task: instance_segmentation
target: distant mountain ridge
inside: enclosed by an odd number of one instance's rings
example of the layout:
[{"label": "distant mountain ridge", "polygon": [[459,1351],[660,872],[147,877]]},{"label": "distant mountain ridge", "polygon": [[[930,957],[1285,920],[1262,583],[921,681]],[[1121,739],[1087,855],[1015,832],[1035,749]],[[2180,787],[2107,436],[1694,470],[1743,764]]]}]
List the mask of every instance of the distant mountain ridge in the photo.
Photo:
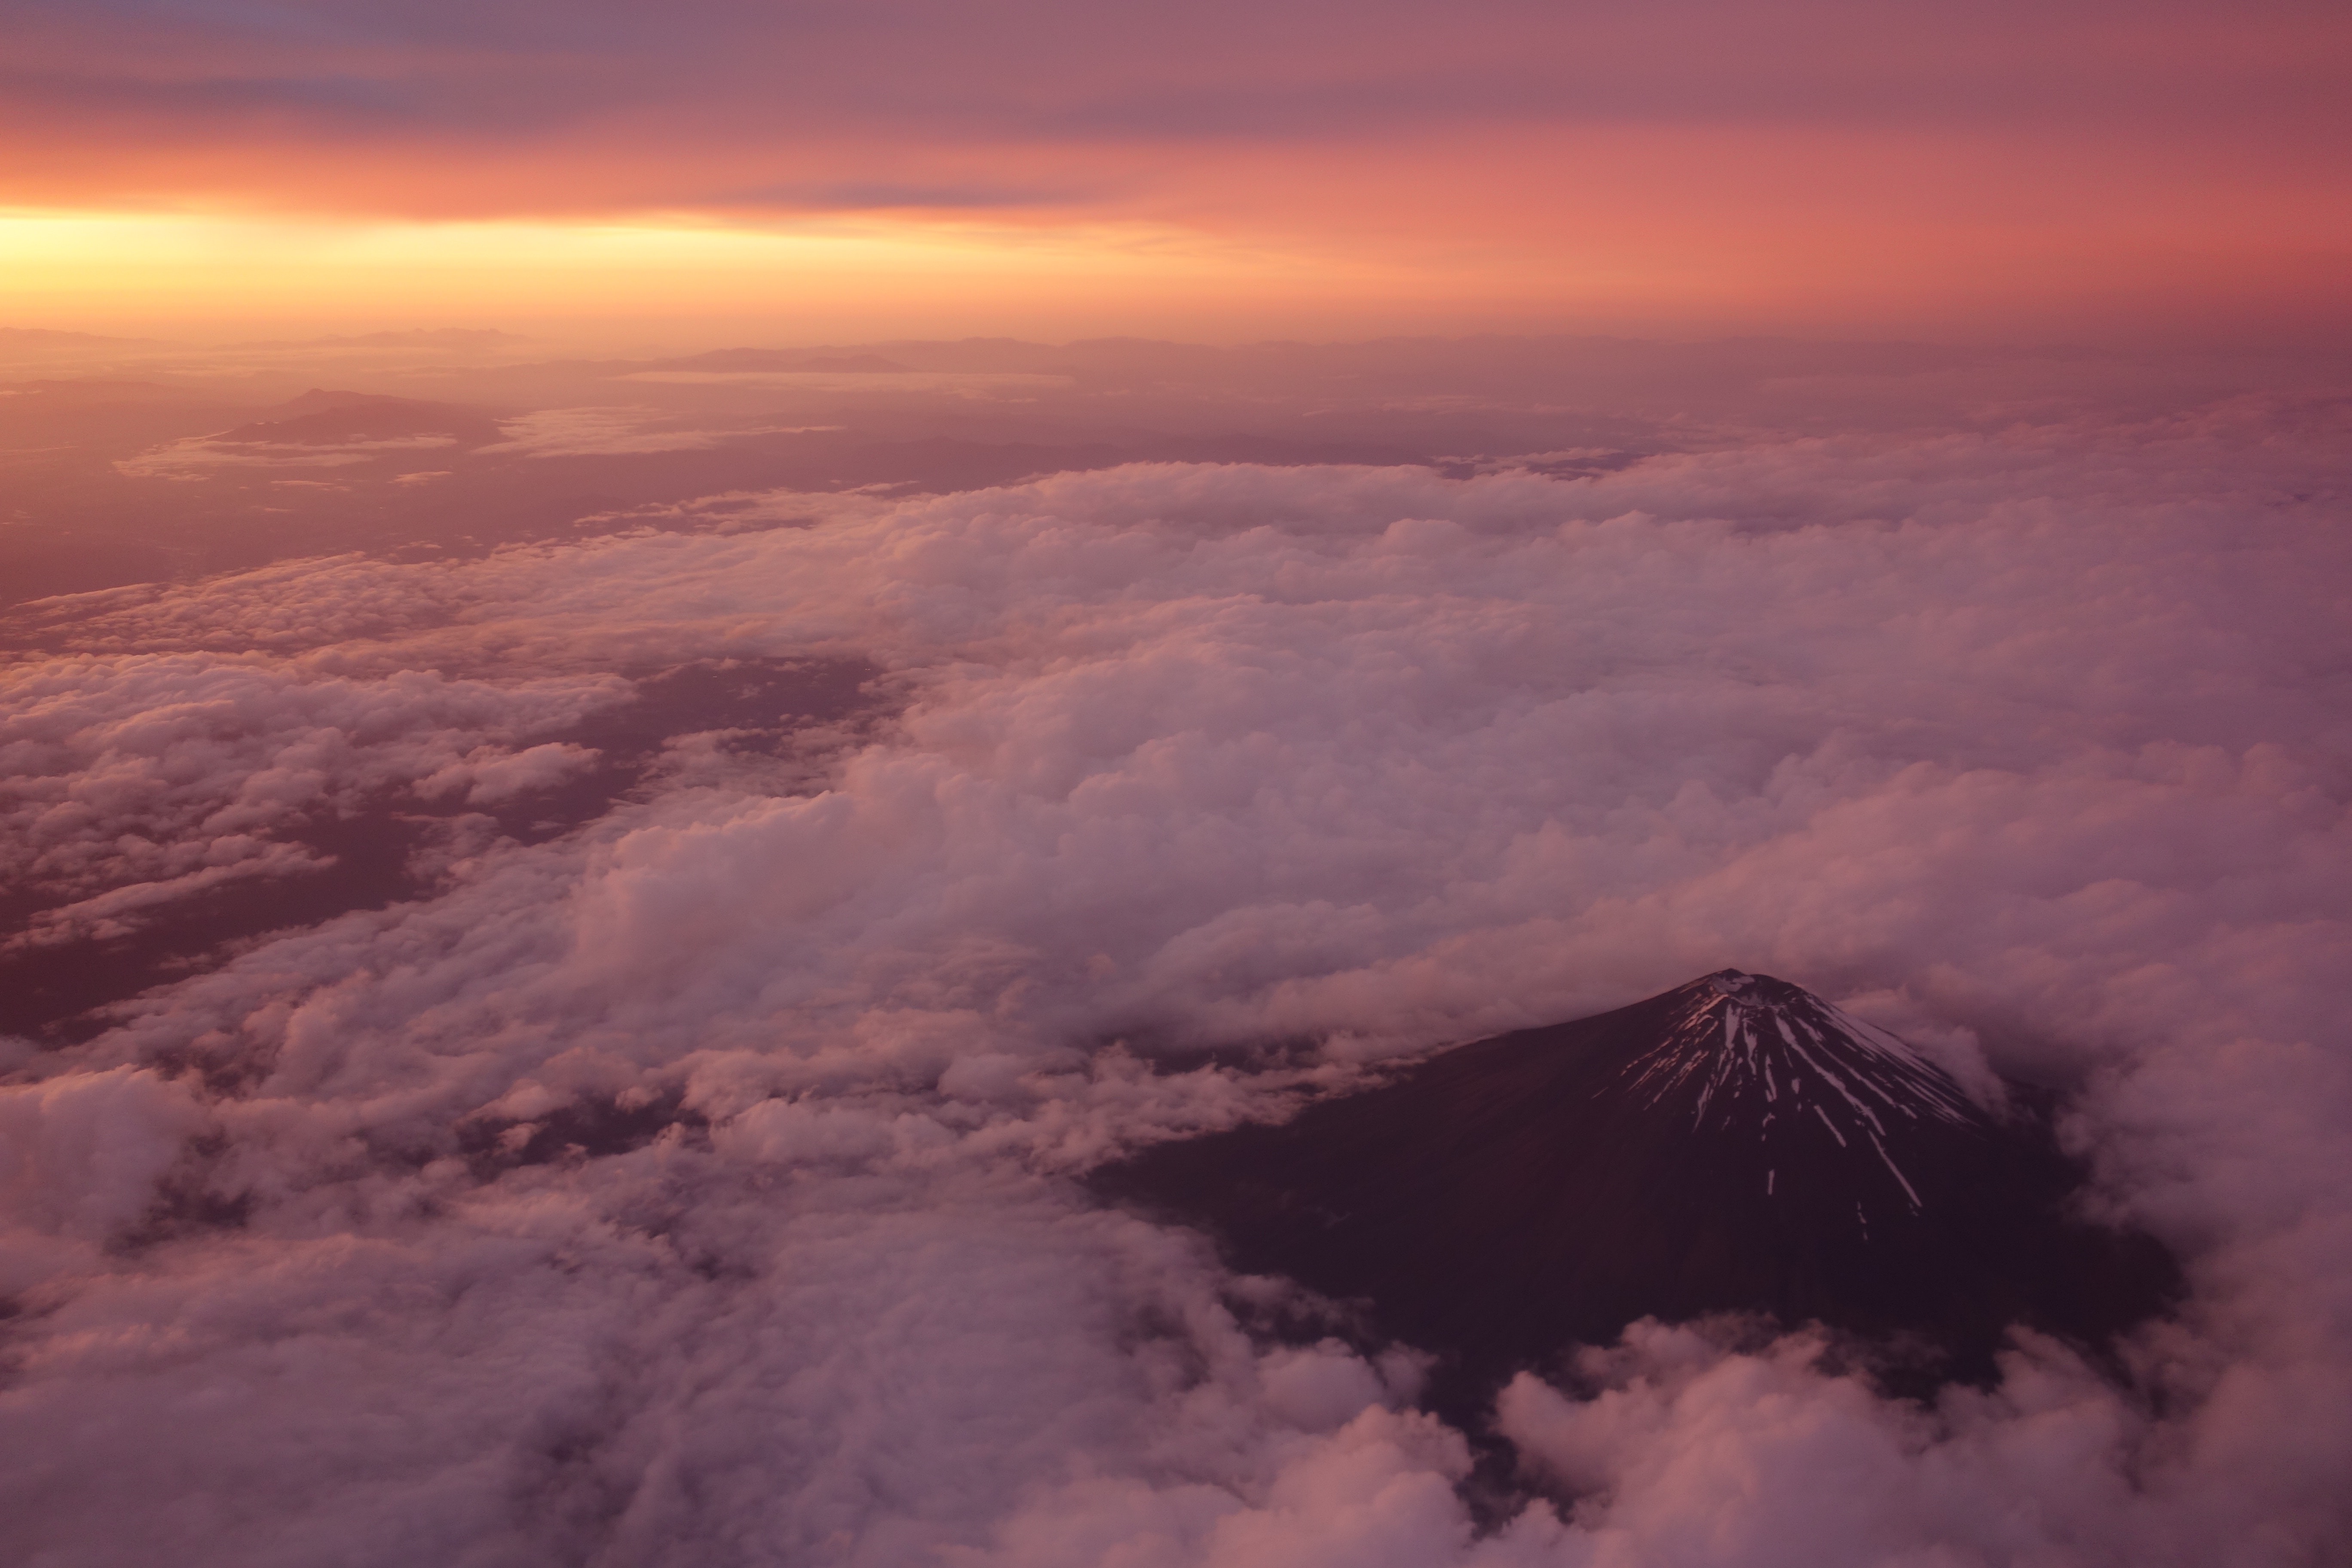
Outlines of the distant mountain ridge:
[{"label": "distant mountain ridge", "polygon": [[226,349],[271,350],[344,348],[362,349],[409,349],[445,352],[481,352],[530,341],[527,336],[493,329],[439,328],[391,330],[355,334],[320,336],[312,338],[254,340],[224,345]]},{"label": "distant mountain ridge", "polygon": [[716,350],[686,357],[653,362],[657,369],[730,373],[867,374],[886,374],[909,372],[910,366],[872,353],[818,353],[747,348]]},{"label": "distant mountain ridge", "polygon": [[480,411],[443,403],[315,387],[288,401],[258,411],[264,417],[210,437],[215,443],[264,443],[288,445],[329,445],[369,438],[443,436],[471,446],[497,441],[502,433],[496,418]]},{"label": "distant mountain ridge", "polygon": [[2084,1176],[2039,1118],[1990,1114],[1945,1071],[1900,1039],[1782,980],[1725,970],[1607,1015],[1455,1047],[1371,1090],[1313,1104],[1292,1120],[1152,1147],[1095,1174],[1098,1193],[1209,1231],[1238,1270],[1289,1276],[1330,1297],[1360,1303],[1378,1331],[1440,1354],[1436,1402],[1474,1416],[1511,1372],[1550,1364],[1575,1344],[1606,1342],[1643,1316],[1678,1321],[1720,1312],[1755,1313],[1790,1328],[1813,1321],[1876,1344],[1891,1384],[1916,1393],[1950,1380],[1988,1381],[2009,1327],[2023,1323],[2097,1352],[2122,1330],[2161,1310],[2179,1290],[2179,1268],[2155,1241],[2090,1225],[2073,1207]]}]

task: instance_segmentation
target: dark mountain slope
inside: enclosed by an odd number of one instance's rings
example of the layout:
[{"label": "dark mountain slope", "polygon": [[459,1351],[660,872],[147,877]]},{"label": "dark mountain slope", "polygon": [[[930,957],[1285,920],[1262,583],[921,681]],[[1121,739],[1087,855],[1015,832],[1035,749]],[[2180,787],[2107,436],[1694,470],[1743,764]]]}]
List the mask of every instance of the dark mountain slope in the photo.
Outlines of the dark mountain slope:
[{"label": "dark mountain slope", "polygon": [[1441,1054],[1380,1089],[1314,1105],[1285,1125],[1248,1127],[1153,1148],[1097,1174],[1100,1193],[1209,1228],[1240,1270],[1288,1275],[1330,1296],[1366,1301],[1377,1331],[1441,1353],[1436,1403],[1470,1415],[1513,1370],[1548,1364],[1574,1343],[1605,1342],[1643,1315],[1680,1321],[1723,1310],[1767,1314],[1791,1327],[1812,1320],[1888,1345],[1889,1382],[1914,1393],[1951,1378],[1984,1380],[2008,1326],[2027,1323],[2094,1349],[2163,1305],[2179,1288],[2178,1269],[2158,1245],[2071,1218],[2068,1201],[2083,1178],[2039,1120],[1996,1121],[1909,1046],[1787,983],[1728,970],[1604,1016],[1473,1043]]}]

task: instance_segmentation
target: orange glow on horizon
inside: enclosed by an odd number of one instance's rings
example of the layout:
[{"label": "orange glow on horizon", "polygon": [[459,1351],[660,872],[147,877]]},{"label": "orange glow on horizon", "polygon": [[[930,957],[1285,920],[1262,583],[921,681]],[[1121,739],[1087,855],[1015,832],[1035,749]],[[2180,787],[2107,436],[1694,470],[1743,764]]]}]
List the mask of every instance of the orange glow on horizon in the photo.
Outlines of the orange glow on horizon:
[{"label": "orange glow on horizon", "polygon": [[[1708,0],[1622,15],[1483,0],[1460,16],[1373,5],[1343,26],[1312,4],[1107,16],[1046,0],[1002,18],[940,11],[911,28],[868,12],[714,5],[701,28],[646,12],[473,27],[301,0],[288,8],[117,27],[65,10],[20,41],[39,69],[0,110],[0,293],[16,325],[294,321],[414,324],[618,320],[773,322],[824,334],[1338,336],[1435,331],[1773,331],[2037,336],[2352,331],[2352,209],[2341,155],[2347,110],[2330,61],[2352,56],[2352,28],[2297,0],[2253,0],[2255,15],[2116,7],[2064,16],[1799,0],[1769,14]],[[324,31],[292,25],[311,8],[340,18]]]},{"label": "orange glow on horizon", "polygon": [[1430,282],[1395,266],[1231,245],[1161,225],[1089,224],[1045,228],[867,218],[751,227],[683,219],[591,222],[363,222],[302,216],[0,210],[0,283],[18,319],[129,324],[232,320],[509,321],[595,319],[795,319],[877,329],[931,321],[1118,322],[1148,300],[1167,315],[1199,319],[1292,309],[1376,315]]},{"label": "orange glow on horizon", "polygon": [[[1203,339],[1476,331],[1968,330],[1980,322],[2030,323],[2034,311],[2082,327],[2133,323],[2200,294],[2226,294],[2247,272],[2247,258],[2180,249],[2119,261],[2112,237],[2086,236],[2077,245],[1927,224],[1720,225],[1712,235],[1673,217],[1620,218],[1612,232],[1529,234],[1515,244],[1441,223],[1421,235],[1327,234],[1319,247],[1308,225],[1260,244],[1152,222],[977,223],[893,216],[724,225],[691,215],[603,221],[366,222],[326,216],[0,209],[0,286],[11,324],[145,331],[212,322],[349,324],[727,323],[826,336],[1168,333]],[[2297,306],[2333,290],[2342,265],[2333,247],[2275,266],[2274,297]]]}]

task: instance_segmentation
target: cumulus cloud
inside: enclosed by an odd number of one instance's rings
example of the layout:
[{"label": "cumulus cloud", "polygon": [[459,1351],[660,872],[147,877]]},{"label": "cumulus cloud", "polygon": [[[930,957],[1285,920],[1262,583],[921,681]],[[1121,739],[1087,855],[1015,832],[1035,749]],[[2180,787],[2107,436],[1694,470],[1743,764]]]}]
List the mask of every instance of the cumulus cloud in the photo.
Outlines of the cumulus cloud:
[{"label": "cumulus cloud", "polygon": [[2099,1563],[2323,1562],[2341,1546],[2342,1514],[2322,1479],[2328,1464],[2286,1448],[2250,1453],[2238,1413],[2219,1400],[2169,1431],[2057,1346],[2022,1335],[1997,1390],[1948,1389],[1932,1409],[1881,1400],[1858,1376],[1823,1370],[1821,1342],[1798,1335],[1760,1352],[1733,1352],[1702,1331],[1643,1322],[1612,1349],[1582,1352],[1579,1370],[1597,1391],[1579,1400],[1524,1373],[1503,1393],[1500,1423],[1529,1467],[1580,1495],[1574,1521],[1598,1560],[1684,1563]]},{"label": "cumulus cloud", "polygon": [[[942,497],[762,497],[802,529],[621,537],[425,565],[341,559],[45,608],[58,658],[11,673],[34,763],[12,830],[85,896],[200,873],[221,839],[320,792],[383,786],[478,801],[589,764],[529,716],[593,707],[618,671],[688,659],[865,658],[908,696],[898,717],[828,752],[817,777],[681,767],[570,834],[484,846],[418,898],[290,931],[114,1011],[79,1045],[19,1046],[8,1115],[48,1130],[7,1176],[17,1376],[0,1402],[13,1519],[47,1561],[186,1562],[1488,1563],[2319,1562],[2347,1540],[2337,1483],[2352,1450],[2352,1215],[2336,1182],[2352,1111],[2336,994],[2352,955],[2341,626],[2351,564],[2329,485],[2342,431],[2251,404],[2157,425],[1760,444],[1590,474],[1144,465]],[[1529,1491],[1483,1527],[1461,1499],[1466,1441],[1412,1407],[1412,1355],[1266,1331],[1326,1311],[1277,1282],[1225,1276],[1201,1238],[1087,1205],[1070,1176],[1136,1142],[1269,1115],[1402,1052],[1618,1004],[1727,963],[1807,982],[1948,1055],[2067,1087],[2105,1203],[2183,1250],[2195,1297],[2130,1348],[2137,1388],[2114,1388],[2050,1345],[2021,1342],[1999,1389],[1896,1405],[1792,1339],[1759,1349],[1695,1328],[1643,1328],[1574,1367],[1530,1369],[1499,1407]]]},{"label": "cumulus cloud", "polygon": [[0,870],[16,895],[47,905],[0,950],[128,934],[157,909],[233,880],[297,875],[331,862],[289,837],[313,819],[347,817],[386,797],[492,804],[557,783],[594,759],[585,748],[553,742],[517,749],[514,742],[625,699],[628,687],[614,677],[488,685],[417,672],[373,681],[308,679],[299,671],[246,659],[205,660],[163,656],[48,661],[13,672],[0,721]]}]

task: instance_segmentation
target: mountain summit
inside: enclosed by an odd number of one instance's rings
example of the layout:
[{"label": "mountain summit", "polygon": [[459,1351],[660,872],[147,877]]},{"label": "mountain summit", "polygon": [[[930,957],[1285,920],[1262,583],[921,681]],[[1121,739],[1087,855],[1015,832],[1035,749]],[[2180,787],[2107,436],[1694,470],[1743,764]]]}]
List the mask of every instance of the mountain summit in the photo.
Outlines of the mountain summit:
[{"label": "mountain summit", "polygon": [[1736,1144],[1745,1139],[1749,1163],[1763,1163],[1765,1197],[1780,1200],[1779,1168],[1786,1163],[1792,1177],[1783,1208],[1823,1195],[1854,1199],[1853,1224],[1866,1236],[1872,1209],[1923,1211],[1927,1203],[1888,1146],[1903,1151],[1938,1125],[1990,1134],[1994,1124],[1950,1077],[1897,1037],[1852,1016],[1803,989],[1773,978],[1725,970],[1665,994],[1675,1002],[1662,1037],[1619,1068],[1612,1085],[1639,1117],[1687,1119],[1695,1137]]},{"label": "mountain summit", "polygon": [[1610,1014],[1453,1047],[1372,1089],[1313,1104],[1291,1120],[1155,1146],[1096,1175],[1103,1194],[1206,1228],[1242,1271],[1286,1275],[1328,1296],[1362,1304],[1377,1330],[1441,1355],[1437,1398],[1467,1410],[1517,1368],[1545,1365],[1574,1344],[1608,1342],[1633,1320],[1753,1312],[1790,1327],[1814,1321],[1879,1343],[1890,1383],[1916,1392],[1953,1378],[1984,1381],[2009,1326],[2023,1323],[2095,1350],[2179,1290],[2178,1268],[2156,1242],[2093,1226],[2073,1210],[2084,1177],[2040,1117],[1991,1114],[1908,1044],[1786,981],[1727,969]]}]

